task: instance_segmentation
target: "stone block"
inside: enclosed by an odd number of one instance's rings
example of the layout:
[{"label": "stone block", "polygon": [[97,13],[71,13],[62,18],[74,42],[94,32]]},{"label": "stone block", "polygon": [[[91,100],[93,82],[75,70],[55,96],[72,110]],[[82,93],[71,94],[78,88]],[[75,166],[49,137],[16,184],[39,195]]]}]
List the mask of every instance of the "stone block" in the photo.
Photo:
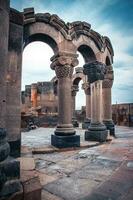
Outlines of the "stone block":
[{"label": "stone block", "polygon": [[115,126],[112,120],[110,121],[103,121],[107,129],[108,131],[109,129],[110,135],[115,136]]},{"label": "stone block", "polygon": [[19,178],[20,176],[20,166],[19,161],[14,160],[10,158],[7,159],[0,163],[0,186],[4,184],[5,181]]},{"label": "stone block", "polygon": [[94,130],[95,131],[91,130],[87,130],[89,131],[85,131],[85,140],[95,141],[104,142],[106,141],[108,135],[108,131],[106,130],[101,130],[103,131],[97,130],[98,131]]},{"label": "stone block", "polygon": [[42,200],[63,200],[63,199],[53,194],[52,194],[49,192],[45,190],[42,190]]},{"label": "stone block", "polygon": [[20,194],[20,197],[22,197],[23,189],[21,184],[19,180],[9,180],[11,181],[7,181],[3,186],[0,192],[0,199],[3,200],[16,200],[18,199],[17,194]]},{"label": "stone block", "polygon": [[58,179],[58,177],[54,176],[50,176],[46,174],[38,172],[37,174],[38,174],[40,181],[41,185],[43,186]]},{"label": "stone block", "polygon": [[10,146],[10,155],[15,158],[20,157],[21,151],[20,153],[21,149],[21,141],[19,138],[18,140],[12,141],[8,141],[8,142]]},{"label": "stone block", "polygon": [[78,135],[65,136],[51,135],[51,145],[52,145],[58,148],[62,148],[73,147],[80,147],[80,136]]},{"label": "stone block", "polygon": [[21,157],[17,159],[20,161],[20,169],[23,170],[28,170],[26,171],[30,170],[34,170],[35,168],[35,163],[33,158],[25,157]]},{"label": "stone block", "polygon": [[21,179],[23,187],[24,193],[23,200],[41,200],[41,192],[42,188],[38,177],[36,176],[29,177],[27,173],[26,175],[27,175],[24,179],[24,180]]}]

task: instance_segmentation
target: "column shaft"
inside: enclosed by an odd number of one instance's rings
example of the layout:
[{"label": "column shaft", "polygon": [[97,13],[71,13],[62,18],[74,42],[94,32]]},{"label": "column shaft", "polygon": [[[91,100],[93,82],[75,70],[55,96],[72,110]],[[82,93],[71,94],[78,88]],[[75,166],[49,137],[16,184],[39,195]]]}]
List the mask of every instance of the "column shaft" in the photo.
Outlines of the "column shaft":
[{"label": "column shaft", "polygon": [[62,127],[62,125],[67,127],[71,127],[72,126],[71,121],[72,121],[71,106],[72,108],[71,101],[71,79],[69,78],[60,78],[58,81],[58,104],[59,120],[59,126],[61,125]]},{"label": "column shaft", "polygon": [[112,120],[112,114],[111,99],[111,88],[103,88],[103,119],[106,120]]},{"label": "column shaft", "polygon": [[3,1],[0,1],[0,126],[1,128],[5,128],[6,124],[5,125],[6,111],[6,77],[7,64],[8,58],[7,60],[8,46],[9,26],[9,1],[7,0]]},{"label": "column shaft", "polygon": [[95,62],[89,63],[84,65],[84,73],[86,74],[91,85],[91,122],[89,128],[88,126],[88,131],[85,132],[85,140],[94,140],[99,141],[101,142],[106,141],[107,135],[107,131],[105,125],[101,122],[103,121],[102,116],[102,111],[103,113],[102,106],[103,106],[102,101],[102,82],[104,78],[105,70],[105,66],[103,63],[96,61]]},{"label": "column shaft", "polygon": [[98,123],[98,122],[102,123],[102,81],[100,80],[97,81],[91,84],[91,122],[94,123]]},{"label": "column shaft", "polygon": [[103,91],[102,93],[103,97],[103,121],[107,128],[109,130],[111,135],[115,136],[115,128],[114,124],[112,120],[112,103],[111,94],[111,90],[113,83],[114,76],[113,73],[112,66],[107,66],[106,75],[105,73],[105,78],[102,85]]},{"label": "column shaft", "polygon": [[82,124],[82,128],[85,129],[87,129],[90,124],[91,116],[91,90],[90,92],[91,88],[90,90],[90,84],[87,82],[83,84],[82,87],[84,89],[86,97],[86,118]]},{"label": "column shaft", "polygon": [[76,98],[73,94],[72,99],[72,118],[76,117],[75,116],[75,98]]},{"label": "column shaft", "polygon": [[87,119],[91,119],[91,95],[90,94],[86,94],[86,117]]},{"label": "column shaft", "polygon": [[7,109],[6,120],[7,134],[8,140],[10,144],[11,152],[10,150],[10,155],[14,157],[20,157],[21,141],[21,78],[22,64],[22,60],[23,32],[23,17],[22,13],[12,9],[10,9],[10,22],[9,41],[8,56],[9,64],[8,62],[7,73],[7,92],[6,96],[7,100]]},{"label": "column shaft", "polygon": [[74,127],[79,127],[79,124],[77,120],[76,119],[75,112],[75,108],[76,94],[79,90],[79,89],[78,85],[72,85],[71,97],[72,105],[72,123]]},{"label": "column shaft", "polygon": [[10,198],[12,194],[13,195],[15,200],[15,193],[18,192],[22,191],[22,187],[18,179],[20,175],[20,172],[19,161],[13,160],[10,156],[9,158],[10,149],[9,145],[7,142],[7,138],[6,123],[7,103],[6,95],[7,89],[7,79],[6,75],[8,66],[8,52],[9,22],[9,11],[10,1],[8,0],[0,0],[0,199],[5,199]]},{"label": "column shaft", "polygon": [[54,56],[52,60],[54,62],[51,64],[51,68],[55,70],[58,80],[58,123],[57,127],[55,131],[55,135],[52,135],[51,140],[52,145],[57,147],[60,148],[69,147],[80,146],[80,137],[75,135],[76,132],[75,131],[72,124],[72,99],[71,95],[72,89],[72,80],[73,68],[75,65],[76,64],[77,66],[77,60],[75,56],[75,55],[68,53],[65,52],[61,53],[57,54],[59,55]]}]

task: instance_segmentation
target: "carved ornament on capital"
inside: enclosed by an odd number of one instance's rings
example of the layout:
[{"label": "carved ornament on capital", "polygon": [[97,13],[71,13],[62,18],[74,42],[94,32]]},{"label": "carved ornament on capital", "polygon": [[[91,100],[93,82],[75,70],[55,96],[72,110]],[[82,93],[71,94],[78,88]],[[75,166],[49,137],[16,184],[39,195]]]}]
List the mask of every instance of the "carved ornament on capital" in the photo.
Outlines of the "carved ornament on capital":
[{"label": "carved ornament on capital", "polygon": [[91,91],[90,84],[87,82],[82,84],[82,88],[85,92],[86,95],[91,95]]},{"label": "carved ornament on capital", "polygon": [[88,63],[83,66],[84,69],[83,72],[86,76],[87,75],[89,83],[92,83],[99,80],[104,80],[105,72],[105,64],[102,63],[98,61],[94,61],[89,63]]},{"label": "carved ornament on capital", "polygon": [[73,54],[62,52],[64,53],[59,53],[51,58],[52,63],[51,66],[52,69],[55,70],[57,78],[67,78],[65,77],[71,78],[73,73],[73,69],[77,64],[78,66],[78,58],[77,60],[78,55],[77,54]]},{"label": "carved ornament on capital", "polygon": [[106,69],[104,80],[103,79],[102,86],[104,88],[111,88],[113,84],[114,79],[114,75],[112,66],[107,66]]}]

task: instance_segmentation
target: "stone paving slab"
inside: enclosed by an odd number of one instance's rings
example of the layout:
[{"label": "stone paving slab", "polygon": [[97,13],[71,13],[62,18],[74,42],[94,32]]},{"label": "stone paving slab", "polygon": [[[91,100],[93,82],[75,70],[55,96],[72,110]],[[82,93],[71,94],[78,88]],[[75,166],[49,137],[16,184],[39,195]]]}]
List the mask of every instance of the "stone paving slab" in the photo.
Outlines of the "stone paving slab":
[{"label": "stone paving slab", "polygon": [[[117,138],[111,141],[94,147],[88,148],[73,149],[69,151],[49,152],[41,154],[32,154],[35,160],[35,164],[36,170],[39,174],[43,189],[42,200],[49,200],[47,199],[56,200],[131,200],[132,198],[133,179],[132,175],[133,169],[133,129],[128,128],[118,127],[116,131]],[[82,143],[83,141],[83,137],[82,133]],[[35,144],[35,148],[37,148]]]},{"label": "stone paving slab", "polygon": [[39,147],[33,148],[31,149],[33,150],[31,150],[33,154],[44,154],[58,152],[63,152],[77,150],[81,149],[94,147],[102,144],[99,142],[81,142],[80,147],[76,147],[64,148],[58,149],[60,148],[56,148],[52,146]]},{"label": "stone paving slab", "polygon": [[42,200],[63,200],[63,199],[57,196],[56,196],[45,190],[42,190]]},{"label": "stone paving slab", "polygon": [[58,180],[54,182],[44,186],[44,190],[45,189],[48,191],[52,191],[52,193],[66,200],[76,200],[82,198],[85,194],[89,194],[93,189],[93,188],[97,186],[99,184],[96,181],[85,179],[71,178],[67,177]]},{"label": "stone paving slab", "polygon": [[39,175],[41,185],[43,185],[43,186],[58,179],[58,177],[56,176],[50,176],[46,174],[39,172],[37,172],[38,177]]}]

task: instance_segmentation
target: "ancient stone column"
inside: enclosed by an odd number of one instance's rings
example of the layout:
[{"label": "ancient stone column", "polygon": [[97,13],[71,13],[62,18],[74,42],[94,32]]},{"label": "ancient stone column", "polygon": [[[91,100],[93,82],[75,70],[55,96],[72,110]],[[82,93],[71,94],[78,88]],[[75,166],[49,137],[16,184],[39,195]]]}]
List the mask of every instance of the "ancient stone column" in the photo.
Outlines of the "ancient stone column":
[{"label": "ancient stone column", "polygon": [[37,107],[37,84],[32,84],[31,87],[31,99],[32,107],[35,108]]},{"label": "ancient stone column", "polygon": [[59,118],[57,127],[55,131],[55,135],[52,135],[51,140],[52,145],[61,148],[65,147],[69,147],[80,146],[80,136],[75,135],[75,131],[72,124],[72,114],[71,109],[72,107],[71,102],[72,104],[71,97],[72,77],[73,71],[73,67],[77,65],[78,64],[77,55],[68,53],[61,52],[54,56],[51,60],[52,61],[51,68],[55,70],[57,78],[58,78],[58,112]]},{"label": "ancient stone column", "polygon": [[77,85],[72,85],[72,89],[71,93],[72,97],[72,123],[74,127],[78,127],[79,125],[77,119],[76,121],[75,111],[75,107],[76,95],[79,90],[79,86]]},{"label": "ancient stone column", "polygon": [[109,131],[110,131],[110,135],[115,135],[115,128],[114,124],[112,120],[112,101],[111,90],[113,83],[114,76],[112,68],[112,66],[107,66],[106,69],[105,77],[102,84],[103,92],[102,91],[103,99],[103,121]]},{"label": "ancient stone column", "polygon": [[19,162],[9,157],[10,149],[9,145],[7,142],[7,132],[5,128],[6,128],[6,110],[7,106],[6,97],[6,74],[8,63],[8,46],[9,26],[9,12],[10,8],[9,7],[10,1],[8,0],[0,0],[0,199],[6,199],[13,194],[17,192],[22,190],[21,184],[20,183],[18,179],[20,174],[19,163]]},{"label": "ancient stone column", "polygon": [[88,131],[85,132],[85,140],[94,140],[99,141],[101,142],[106,141],[108,131],[107,133],[107,131],[106,127],[103,123],[102,114],[102,81],[104,78],[105,70],[105,66],[103,63],[96,61],[89,63],[84,65],[84,71],[85,75],[87,75],[89,83],[91,84],[91,122],[89,128],[88,126]]},{"label": "ancient stone column", "polygon": [[13,9],[10,9],[10,14],[9,35],[8,56],[7,77],[6,76],[7,87],[7,92],[6,96],[7,100],[7,109],[6,120],[7,136],[10,147],[11,148],[10,155],[14,157],[19,157],[20,155],[21,141],[21,73],[22,61],[23,41],[23,14],[20,12]]},{"label": "ancient stone column", "polygon": [[83,84],[82,87],[84,89],[86,96],[86,118],[82,125],[83,130],[84,129],[87,129],[90,124],[91,118],[91,95],[90,84],[87,82]]}]

